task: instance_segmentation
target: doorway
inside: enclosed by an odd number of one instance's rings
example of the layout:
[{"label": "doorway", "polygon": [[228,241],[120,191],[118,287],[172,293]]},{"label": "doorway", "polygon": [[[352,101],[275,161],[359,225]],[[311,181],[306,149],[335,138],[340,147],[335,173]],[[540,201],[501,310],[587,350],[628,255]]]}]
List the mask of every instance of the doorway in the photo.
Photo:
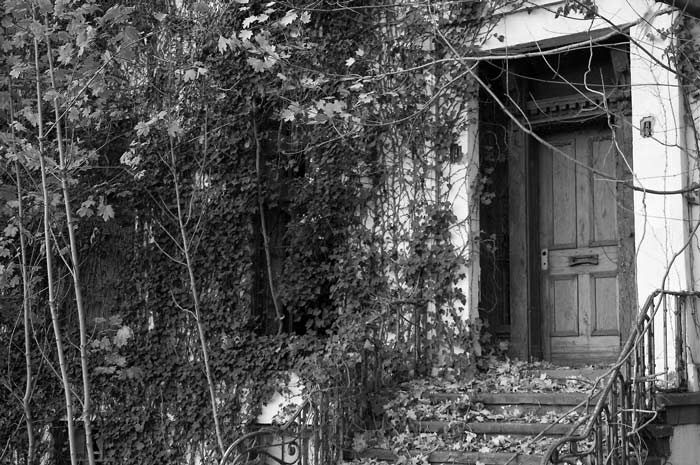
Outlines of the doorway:
[{"label": "doorway", "polygon": [[[629,92],[629,55],[625,44],[614,39],[609,43],[563,54],[484,64],[480,71],[485,81],[492,83],[492,91],[501,97],[500,102],[483,93],[480,98],[480,144],[482,172],[490,177],[493,193],[481,207],[481,316],[490,323],[494,334],[509,340],[511,355],[523,359],[545,359],[561,365],[579,366],[614,361],[630,330],[636,303],[633,194],[624,184],[632,179],[632,131]],[[504,113],[504,102],[509,102],[511,114],[521,118],[521,126]],[[495,288],[506,289],[499,295]]]}]

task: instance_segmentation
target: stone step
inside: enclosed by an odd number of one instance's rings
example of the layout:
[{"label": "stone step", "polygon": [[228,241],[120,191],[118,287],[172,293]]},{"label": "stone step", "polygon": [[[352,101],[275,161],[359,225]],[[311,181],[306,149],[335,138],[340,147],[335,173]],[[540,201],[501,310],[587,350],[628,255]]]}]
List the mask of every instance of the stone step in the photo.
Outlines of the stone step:
[{"label": "stone step", "polygon": [[[476,465],[477,463],[485,465],[539,465],[543,456],[535,455],[528,455],[504,452],[498,453],[490,453],[447,451],[438,450],[427,454],[427,462],[434,465]],[[396,462],[400,457],[390,450],[382,449],[367,449],[359,453],[355,453],[355,458],[371,458],[379,461]],[[419,456],[426,453],[418,451],[410,451],[410,456]]]},{"label": "stone step", "polygon": [[599,368],[586,368],[576,369],[556,368],[554,369],[538,369],[528,370],[527,373],[530,377],[534,377],[538,378],[545,374],[547,378],[557,380],[578,379],[583,378],[593,382],[604,377],[608,374],[609,370],[608,368],[601,369]]},{"label": "stone step", "polygon": [[485,405],[507,405],[524,404],[533,405],[574,406],[586,400],[588,396],[586,393],[550,392],[516,392],[494,393],[477,393],[441,392],[431,392],[423,395],[433,401],[438,402],[461,401],[467,400],[473,403],[481,403]]},{"label": "stone step", "polygon": [[[488,465],[540,465],[542,460],[542,455],[534,454],[524,454],[504,452],[490,453],[466,452],[440,450],[427,453],[427,461],[432,465],[475,465],[479,464]],[[385,462],[396,462],[400,457],[392,451],[385,449],[372,448],[359,452],[353,452],[346,458],[351,459],[372,459]],[[665,457],[648,456],[644,465],[662,465],[668,461]],[[426,453],[420,451],[408,451],[412,457],[424,455]]]},{"label": "stone step", "polygon": [[417,421],[411,422],[410,427],[413,432],[422,433],[460,433],[465,431],[469,431],[476,434],[499,435],[508,435],[533,436],[541,434],[548,436],[558,436],[566,434],[572,429],[573,425],[569,424],[541,423],[495,422],[491,421],[483,422],[459,422],[437,421]]},{"label": "stone step", "polygon": [[435,403],[459,402],[464,403],[468,402],[472,404],[481,403],[487,409],[496,414],[501,414],[505,416],[542,415],[552,412],[560,414],[573,410],[580,412],[586,411],[586,407],[593,407],[595,398],[586,406],[587,393],[547,392],[542,393],[532,392],[502,393],[475,393],[431,392],[423,395]]}]

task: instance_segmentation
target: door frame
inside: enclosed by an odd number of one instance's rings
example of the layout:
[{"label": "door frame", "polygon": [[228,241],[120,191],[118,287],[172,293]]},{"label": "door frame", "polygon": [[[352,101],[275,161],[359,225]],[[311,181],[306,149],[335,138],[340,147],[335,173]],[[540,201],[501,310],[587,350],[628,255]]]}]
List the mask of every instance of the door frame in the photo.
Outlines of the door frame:
[{"label": "door frame", "polygon": [[[512,355],[524,360],[550,359],[549,328],[540,303],[542,281],[540,272],[538,188],[538,178],[539,168],[533,152],[535,139],[512,123],[509,132],[508,176],[509,182],[509,213],[510,311],[511,317],[510,350]],[[626,341],[633,321],[636,305],[636,280],[633,195],[631,190],[618,183],[618,230],[620,237],[618,257],[618,270],[620,277],[618,308],[621,346]],[[606,100],[606,105],[613,115],[608,122],[613,128],[616,141],[622,152],[627,154],[632,164],[632,138],[631,107],[628,88],[620,91],[613,91]],[[573,111],[554,111],[529,121],[534,132],[555,127],[581,122],[580,107],[573,105]],[[630,175],[617,163],[617,178],[629,179]],[[586,112],[586,119],[590,120],[592,116],[608,119],[608,114],[601,110],[597,116]],[[526,90],[519,86],[514,93],[521,96],[527,95]],[[537,110],[541,110],[542,105],[537,105]],[[526,101],[521,104],[526,108]]]}]

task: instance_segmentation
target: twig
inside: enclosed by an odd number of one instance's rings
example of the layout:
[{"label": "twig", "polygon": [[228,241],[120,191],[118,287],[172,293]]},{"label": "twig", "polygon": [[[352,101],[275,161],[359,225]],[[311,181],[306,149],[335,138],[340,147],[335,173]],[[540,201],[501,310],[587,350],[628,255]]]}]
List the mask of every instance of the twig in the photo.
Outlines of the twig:
[{"label": "twig", "polygon": [[190,249],[184,223],[179,183],[176,171],[176,157],[173,142],[173,138],[169,137],[170,160],[177,206],[177,216],[179,229],[182,242],[182,249],[185,256],[185,261],[189,279],[190,289],[195,310],[195,317],[200,343],[210,397],[212,414],[219,451],[222,456],[225,452],[224,443],[218,416],[216,401],[215,384],[211,368],[204,327],[201,316],[201,308],[194,270],[194,266],[190,254]]}]

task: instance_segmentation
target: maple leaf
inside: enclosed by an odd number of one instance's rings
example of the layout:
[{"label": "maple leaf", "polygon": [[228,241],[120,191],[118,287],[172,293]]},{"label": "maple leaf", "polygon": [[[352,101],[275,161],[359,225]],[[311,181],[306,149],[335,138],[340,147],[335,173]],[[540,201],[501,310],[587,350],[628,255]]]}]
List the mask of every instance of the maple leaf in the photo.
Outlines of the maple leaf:
[{"label": "maple leaf", "polygon": [[326,116],[331,117],[336,114],[343,112],[345,108],[345,102],[344,102],[338,100],[334,100],[330,102],[325,102],[319,107]]},{"label": "maple leaf", "polygon": [[295,113],[288,108],[283,110],[280,114],[280,117],[282,121],[290,122],[294,121],[295,117]]},{"label": "maple leaf", "polygon": [[4,230],[3,234],[7,237],[14,237],[17,233],[18,229],[15,225],[9,224]]},{"label": "maple leaf", "polygon": [[190,69],[185,72],[183,79],[186,82],[192,81],[196,79],[198,75],[197,71],[194,69]]},{"label": "maple leaf", "polygon": [[96,31],[94,27],[88,25],[79,32],[76,38],[76,44],[79,48],[78,53],[79,56],[82,56],[86,48],[91,43],[94,38]]},{"label": "maple leaf", "polygon": [[267,14],[262,14],[260,15],[254,15],[247,18],[243,21],[243,27],[246,29],[251,25],[256,22],[264,23],[269,17]]},{"label": "maple leaf", "polygon": [[247,59],[247,63],[257,72],[262,72],[267,70],[271,68],[275,64],[276,60],[270,57],[267,57],[263,60],[251,57]]},{"label": "maple leaf", "polygon": [[16,79],[20,77],[21,73],[25,70],[29,68],[18,63],[16,64],[15,64],[10,72],[10,76]]},{"label": "maple leaf", "polygon": [[82,202],[81,207],[77,210],[77,214],[81,217],[88,217],[93,216],[94,212],[93,213],[92,207],[97,203],[93,200],[93,196],[89,196],[88,200]]},{"label": "maple leaf", "polygon": [[135,127],[136,132],[138,136],[144,136],[144,137],[148,135],[150,131],[150,126],[148,122],[139,122]]},{"label": "maple leaf", "polygon": [[114,338],[114,344],[118,347],[123,347],[127,343],[129,339],[133,337],[133,332],[130,327],[125,325],[120,328],[117,332]]},{"label": "maple leaf", "polygon": [[287,12],[285,16],[278,21],[278,24],[283,27],[287,26],[297,19],[298,17],[297,13],[293,10]]},{"label": "maple leaf", "polygon": [[169,136],[171,137],[175,137],[180,135],[184,132],[183,131],[180,125],[179,121],[175,120],[168,125],[167,131]]},{"label": "maple leaf", "polygon": [[262,72],[265,70],[264,63],[262,60],[256,58],[250,57],[247,59],[247,63],[257,72]]},{"label": "maple leaf", "polygon": [[72,58],[72,54],[74,50],[73,46],[69,42],[60,47],[59,48],[59,54],[58,61],[68,66]]},{"label": "maple leaf", "polygon": [[106,223],[107,220],[114,218],[115,214],[115,213],[112,206],[108,204],[104,204],[103,202],[103,198],[101,198],[100,204],[98,207],[98,213]]},{"label": "maple leaf", "polygon": [[120,23],[125,21],[127,16],[135,9],[133,8],[125,7],[121,5],[114,5],[107,10],[103,17],[98,20],[103,25],[108,22]]},{"label": "maple leaf", "polygon": [[218,49],[220,53],[224,53],[232,46],[232,42],[231,40],[224,37],[224,36],[220,35],[218,41]]}]

